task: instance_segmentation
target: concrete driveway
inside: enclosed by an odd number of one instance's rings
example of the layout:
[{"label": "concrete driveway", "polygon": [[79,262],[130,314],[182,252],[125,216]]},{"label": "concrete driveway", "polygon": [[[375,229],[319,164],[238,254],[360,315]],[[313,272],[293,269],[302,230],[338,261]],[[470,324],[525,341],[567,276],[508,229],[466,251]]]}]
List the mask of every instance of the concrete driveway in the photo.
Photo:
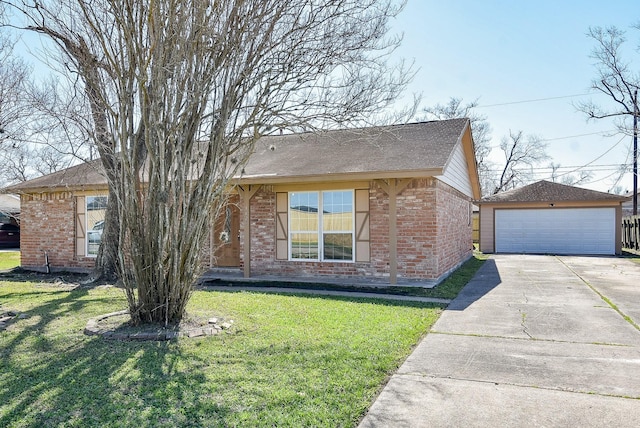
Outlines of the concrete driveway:
[{"label": "concrete driveway", "polygon": [[388,383],[361,423],[361,427],[606,427],[640,427],[640,265],[627,259],[590,257],[497,255],[487,261],[461,293],[449,306],[428,334]]}]

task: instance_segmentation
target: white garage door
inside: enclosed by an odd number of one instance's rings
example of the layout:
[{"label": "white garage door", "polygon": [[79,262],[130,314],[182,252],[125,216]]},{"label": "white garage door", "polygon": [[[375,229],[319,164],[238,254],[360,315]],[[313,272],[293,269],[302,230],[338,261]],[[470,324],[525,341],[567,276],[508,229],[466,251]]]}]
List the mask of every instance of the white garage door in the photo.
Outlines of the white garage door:
[{"label": "white garage door", "polygon": [[539,253],[562,254],[615,254],[615,208],[596,208],[562,209],[529,209],[495,210],[495,251],[499,253]]}]

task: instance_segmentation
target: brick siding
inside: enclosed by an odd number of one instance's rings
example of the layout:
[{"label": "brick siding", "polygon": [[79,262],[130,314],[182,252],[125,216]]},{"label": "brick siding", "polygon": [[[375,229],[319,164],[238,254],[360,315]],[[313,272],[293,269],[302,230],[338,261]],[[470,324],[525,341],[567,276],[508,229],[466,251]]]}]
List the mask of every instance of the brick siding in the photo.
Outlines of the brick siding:
[{"label": "brick siding", "polygon": [[75,197],[70,191],[53,193],[33,195],[22,195],[21,200],[21,267],[32,269],[43,269],[45,265],[44,252],[48,254],[49,262],[52,269],[89,269],[95,266],[95,258],[89,257],[76,257],[75,250]]},{"label": "brick siding", "polygon": [[[451,187],[433,178],[413,180],[397,197],[398,267],[398,277],[410,279],[436,279],[449,271],[471,255],[472,239],[469,202],[466,197]],[[370,228],[370,262],[317,262],[276,260],[275,249],[275,227],[276,195],[271,186],[263,186],[251,200],[251,274],[265,275],[304,276],[356,276],[389,277],[389,197],[375,181],[370,183],[369,198]],[[21,238],[22,266],[28,268],[42,268],[44,264],[44,251],[48,252],[52,268],[93,268],[96,259],[89,257],[76,257],[75,252],[75,197],[69,191],[39,195],[26,195],[22,197]],[[208,239],[203,249],[202,260],[204,266],[209,265],[211,247]],[[244,251],[241,241],[240,255],[242,268]],[[240,223],[240,233],[243,237],[244,222]]]},{"label": "brick siding", "polygon": [[[471,255],[472,243],[469,202],[463,195],[444,183],[434,179],[415,179],[397,197],[398,265],[398,277],[412,279],[437,279]],[[308,277],[315,276],[356,276],[389,277],[389,211],[388,196],[375,182],[371,182],[369,194],[371,261],[366,263],[338,262],[288,261],[275,260],[275,194],[270,187],[264,187],[251,199],[251,273],[261,275],[278,275]]]}]

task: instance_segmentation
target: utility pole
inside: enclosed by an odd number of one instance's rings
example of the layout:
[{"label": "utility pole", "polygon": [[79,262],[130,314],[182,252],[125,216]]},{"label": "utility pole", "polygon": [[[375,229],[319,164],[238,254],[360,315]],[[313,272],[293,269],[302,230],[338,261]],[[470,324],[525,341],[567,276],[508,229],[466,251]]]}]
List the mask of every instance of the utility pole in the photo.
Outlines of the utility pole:
[{"label": "utility pole", "polygon": [[637,168],[638,148],[637,144],[638,128],[638,95],[638,90],[636,89],[634,93],[634,115],[633,122],[634,126],[633,147],[633,215],[636,216],[637,215],[637,211],[638,183],[638,173]]}]

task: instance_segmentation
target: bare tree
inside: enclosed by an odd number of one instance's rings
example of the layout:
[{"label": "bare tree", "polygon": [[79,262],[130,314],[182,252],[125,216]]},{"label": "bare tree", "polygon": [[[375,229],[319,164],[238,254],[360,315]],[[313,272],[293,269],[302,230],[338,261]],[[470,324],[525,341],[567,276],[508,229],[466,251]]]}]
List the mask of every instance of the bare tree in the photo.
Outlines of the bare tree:
[{"label": "bare tree", "polygon": [[[585,113],[589,119],[618,118],[617,125],[622,132],[634,135],[633,142],[633,162],[634,214],[637,214],[637,157],[638,153],[637,140],[639,110],[638,101],[638,89],[640,89],[640,72],[632,70],[631,63],[624,60],[623,48],[626,41],[625,32],[615,27],[594,27],[589,29],[588,36],[595,41],[596,45],[591,56],[596,60],[597,76],[593,81],[591,86],[594,90],[607,96],[613,103],[613,107],[603,107],[593,101],[589,101],[578,104],[578,109]],[[633,28],[640,30],[640,23]],[[636,52],[640,52],[640,46],[636,48]],[[632,118],[633,126],[628,122]]]},{"label": "bare tree", "polygon": [[[32,109],[29,122],[30,136],[30,142],[43,152],[40,156],[46,163],[45,168],[49,166],[59,167],[74,161],[88,161],[94,159],[95,148],[92,141],[93,124],[86,112],[91,109],[85,96],[74,87],[70,87],[67,82],[54,77],[27,85],[25,97],[26,101]],[[58,159],[57,165],[53,165],[54,157]]]},{"label": "bare tree", "polygon": [[510,189],[526,183],[532,179],[534,166],[547,159],[546,146],[537,136],[524,136],[522,131],[510,132],[509,137],[503,137],[499,147],[506,159],[499,166],[488,160],[489,155],[493,149],[491,142],[491,128],[486,116],[478,114],[473,110],[479,105],[477,100],[463,105],[461,98],[451,97],[447,104],[439,104],[422,109],[427,115],[427,119],[434,119],[438,120],[465,117],[470,119],[474,139],[476,159],[481,186],[485,195],[493,194]]},{"label": "bare tree", "polygon": [[218,211],[231,177],[240,171],[259,136],[280,130],[320,129],[369,121],[395,101],[411,75],[401,66],[392,69],[386,62],[388,54],[399,44],[400,38],[386,38],[388,20],[402,8],[391,0],[235,0],[221,2],[169,0],[146,2],[134,0],[62,0],[45,2],[7,1],[29,21],[25,28],[49,36],[59,49],[65,66],[79,77],[76,87],[81,87],[89,103],[95,143],[110,187],[109,200],[116,212],[109,212],[103,235],[115,234],[118,264],[134,322],[170,322],[181,320],[193,285],[200,273],[200,255],[211,219],[207,213]]},{"label": "bare tree", "polygon": [[503,153],[505,158],[504,165],[493,187],[492,195],[493,194],[512,189],[531,181],[533,174],[533,167],[549,158],[546,152],[546,144],[542,143],[538,137],[534,136],[524,136],[522,131],[514,132],[510,132],[509,137],[503,137],[500,145],[500,149]]},{"label": "bare tree", "polygon": [[[25,104],[21,102],[21,97],[30,73],[29,67],[22,61],[13,55],[15,40],[11,38],[4,32],[0,32],[0,156],[19,144],[24,133],[22,127],[24,118],[29,114]],[[4,9],[0,4],[0,23],[5,20]],[[1,175],[6,171],[0,171]]]},{"label": "bare tree", "polygon": [[437,104],[423,109],[427,120],[441,120],[468,117],[470,120],[474,142],[474,147],[479,177],[482,189],[488,189],[493,178],[492,164],[487,160],[492,149],[491,144],[491,128],[486,116],[476,113],[474,109],[479,105],[477,99],[469,103],[463,104],[463,98],[451,97],[446,104]]},{"label": "bare tree", "polygon": [[593,173],[590,171],[586,171],[581,169],[574,171],[561,173],[559,171],[561,167],[561,163],[556,163],[550,162],[549,167],[551,170],[551,181],[555,182],[559,182],[563,184],[570,185],[579,185],[587,182],[593,178]]},{"label": "bare tree", "polygon": [[[16,39],[7,32],[5,25],[0,25],[0,62],[0,166],[0,186],[9,183],[23,181],[68,167],[74,156],[79,154],[80,150],[76,148],[78,139],[68,134],[70,123],[59,111],[69,103],[62,103],[52,82],[37,86],[31,78],[31,67],[20,57],[14,54]],[[65,131],[58,130],[54,135],[52,124],[54,120],[59,124],[65,121]],[[6,21],[6,17],[3,13],[5,4],[0,4],[0,24]],[[53,114],[51,107],[59,110]]]},{"label": "bare tree", "polygon": [[[618,121],[618,125],[621,130],[628,133],[631,127],[625,118],[632,118],[637,110],[637,100],[634,94],[640,87],[640,74],[632,70],[630,64],[624,60],[622,50],[626,41],[625,32],[615,27],[609,27],[604,29],[600,27],[589,28],[588,36],[595,41],[596,45],[591,55],[596,61],[597,76],[592,82],[592,89],[605,95],[614,102],[612,108],[604,107],[592,101],[583,102],[578,104],[578,108],[582,111],[591,119],[599,119],[611,117],[620,117],[623,121]],[[635,28],[640,30],[640,26]]]}]

